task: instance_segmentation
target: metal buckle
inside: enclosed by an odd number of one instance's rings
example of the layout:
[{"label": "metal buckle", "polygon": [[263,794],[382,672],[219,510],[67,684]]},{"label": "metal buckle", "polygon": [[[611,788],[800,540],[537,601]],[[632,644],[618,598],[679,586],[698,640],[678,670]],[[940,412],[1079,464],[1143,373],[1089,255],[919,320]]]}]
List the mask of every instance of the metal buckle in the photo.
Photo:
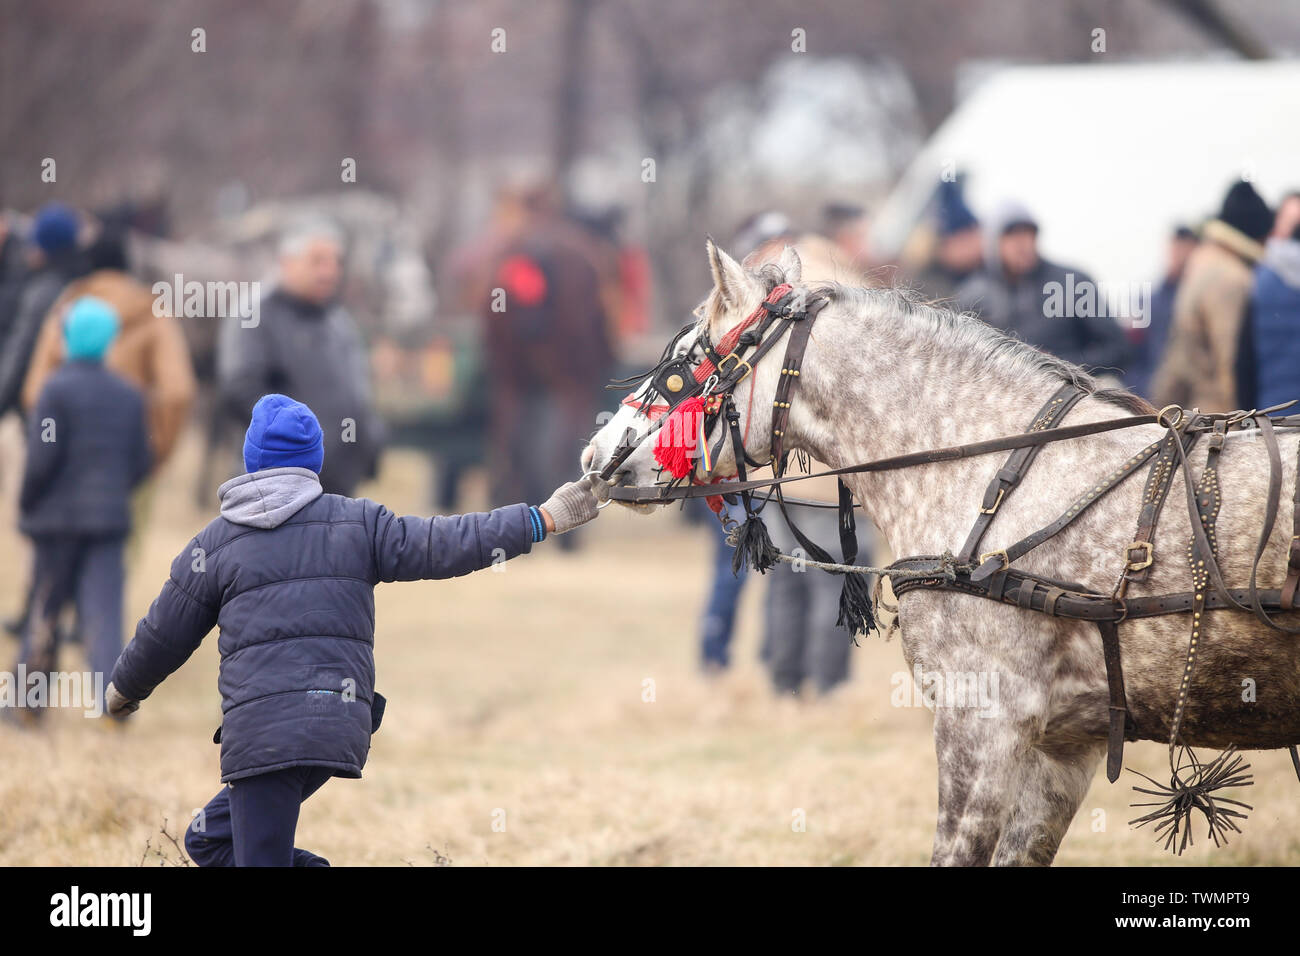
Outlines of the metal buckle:
[{"label": "metal buckle", "polygon": [[980,555],[980,565],[983,565],[989,558],[1000,557],[1002,561],[1002,567],[998,570],[1004,570],[1009,568],[1010,560],[1006,550],[998,550],[987,552]]},{"label": "metal buckle", "polygon": [[[1170,404],[1160,409],[1156,416],[1157,423],[1163,426],[1171,429],[1176,428],[1181,424],[1185,416],[1185,410],[1176,404]],[[1178,417],[1170,421],[1165,421],[1166,413],[1170,413],[1176,411]]]},{"label": "metal buckle", "polygon": [[717,370],[719,374],[724,375],[730,374],[725,368],[725,362],[730,359],[735,360],[736,363],[732,370],[733,372],[739,369],[742,365],[748,370],[742,375],[736,379],[734,384],[738,384],[746,378],[752,371],[752,366],[747,361],[741,360],[737,352],[732,352],[726,356],[718,363]]},{"label": "metal buckle", "polygon": [[1000,488],[996,499],[992,506],[988,508],[981,507],[979,510],[981,514],[994,514],[998,509],[1007,489],[1005,487]]},{"label": "metal buckle", "polygon": [[[1143,541],[1135,541],[1126,548],[1126,571],[1139,571],[1149,567],[1153,564],[1153,546],[1151,542]],[[1144,551],[1144,559],[1134,559],[1130,556],[1135,549]]]}]

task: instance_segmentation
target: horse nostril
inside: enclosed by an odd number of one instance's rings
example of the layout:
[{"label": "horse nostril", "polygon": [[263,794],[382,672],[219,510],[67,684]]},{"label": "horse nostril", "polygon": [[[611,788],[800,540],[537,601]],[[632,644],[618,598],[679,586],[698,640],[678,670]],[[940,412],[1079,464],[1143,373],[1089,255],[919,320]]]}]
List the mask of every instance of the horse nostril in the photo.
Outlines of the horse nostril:
[{"label": "horse nostril", "polygon": [[595,447],[589,444],[583,451],[580,456],[580,463],[583,470],[590,470],[595,456]]}]

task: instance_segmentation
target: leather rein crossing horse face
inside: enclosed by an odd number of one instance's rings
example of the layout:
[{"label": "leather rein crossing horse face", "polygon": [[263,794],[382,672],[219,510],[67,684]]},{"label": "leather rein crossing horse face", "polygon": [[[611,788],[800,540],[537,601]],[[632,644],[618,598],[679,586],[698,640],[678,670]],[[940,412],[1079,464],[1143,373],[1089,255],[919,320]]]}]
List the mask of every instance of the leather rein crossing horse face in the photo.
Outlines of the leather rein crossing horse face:
[{"label": "leather rein crossing horse face", "polygon": [[[841,479],[838,489],[839,530],[842,565],[801,531],[789,513],[780,484],[787,458],[786,433],[814,320],[829,300],[783,282],[775,286],[762,303],[713,345],[706,325],[682,354],[677,353],[688,326],[669,344],[659,365],[644,376],[643,389],[623,400],[655,426],[638,437],[622,441],[598,477],[609,482],[627,459],[651,434],[656,436],[655,459],[673,480],[657,488],[656,502],[703,496],[722,524],[734,549],[733,572],[749,566],[764,574],[783,557],[771,542],[752,491],[771,482],[748,482],[747,468],[771,465],[777,480],[774,495],[788,528],[808,556],[844,578],[837,624],[855,635],[875,628],[872,594],[864,576],[842,570],[857,562],[857,540],[853,496]],[[744,445],[749,422],[742,431],[733,390],[752,373],[755,365],[785,337],[788,341],[774,397],[768,461],[755,460]],[[737,479],[720,485],[711,476],[723,446],[730,439]],[[715,451],[709,451],[708,436],[719,419],[727,424]],[[724,500],[736,505],[738,493],[746,518],[741,524],[725,511]],[[647,490],[610,488],[611,500],[626,500]],[[698,465],[703,465],[704,481],[697,478]]]},{"label": "leather rein crossing horse face", "polygon": [[[707,484],[718,456],[709,448],[707,439],[720,418],[731,426],[721,440],[731,437],[740,480],[744,480],[745,466],[758,467],[768,463],[755,460],[743,446],[733,392],[752,372],[755,364],[793,329],[801,325],[809,325],[826,300],[819,298],[808,301],[808,294],[785,283],[776,286],[762,303],[714,344],[706,326],[688,325],[670,342],[659,365],[644,375],[614,383],[613,388],[641,379],[643,386],[621,402],[645,417],[652,427],[639,436],[623,440],[598,476],[608,483],[646,439],[656,436],[655,459],[672,480],[665,488],[689,476],[695,484]],[[695,328],[699,330],[684,352],[678,353],[683,339]],[[779,429],[773,432],[773,458],[781,446]],[[701,482],[694,476],[702,464],[706,480]],[[797,338],[806,345],[807,335]]]}]

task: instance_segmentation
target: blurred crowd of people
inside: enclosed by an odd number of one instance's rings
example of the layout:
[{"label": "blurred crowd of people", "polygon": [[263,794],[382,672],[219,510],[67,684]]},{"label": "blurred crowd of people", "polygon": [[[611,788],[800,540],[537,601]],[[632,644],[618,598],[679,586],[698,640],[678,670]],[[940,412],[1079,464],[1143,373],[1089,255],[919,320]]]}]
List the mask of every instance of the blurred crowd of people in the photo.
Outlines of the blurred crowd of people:
[{"label": "blurred crowd of people", "polygon": [[[389,429],[374,405],[370,347],[342,295],[348,237],[324,217],[285,224],[277,249],[274,280],[257,292],[255,313],[203,317],[221,321],[214,360],[197,361],[182,318],[161,307],[149,279],[131,272],[126,221],[50,203],[28,218],[0,217],[0,417],[15,412],[24,420],[28,468],[20,495],[20,526],[33,542],[32,574],[7,626],[22,639],[21,661],[31,668],[51,666],[61,640],[81,638],[98,669],[121,648],[121,589],[131,542],[147,519],[155,476],[172,455],[199,395],[218,418],[244,425],[256,400],[270,391],[289,394],[316,410],[325,432],[323,488],[347,496],[377,472]],[[1300,394],[1300,192],[1288,193],[1273,210],[1248,182],[1234,182],[1204,223],[1171,225],[1164,268],[1138,316],[1111,315],[1105,295],[1094,291],[1091,308],[1073,308],[1070,292],[1096,285],[1084,271],[1041,255],[1038,219],[1023,204],[1007,200],[981,219],[967,204],[959,182],[941,182],[908,254],[888,263],[872,255],[869,212],[853,202],[828,203],[814,223],[799,224],[777,209],[759,210],[739,225],[730,248],[754,264],[796,246],[806,281],[906,284],[926,298],[963,310],[1152,400],[1219,411],[1280,405]],[[536,500],[572,475],[581,445],[611,403],[602,388],[616,373],[627,337],[650,333],[650,269],[644,250],[623,238],[620,211],[577,212],[551,183],[502,186],[482,232],[453,252],[445,264],[444,304],[476,319],[485,372],[486,456],[491,505]],[[849,643],[832,623],[839,580],[781,566],[768,577],[762,653],[779,693],[828,692],[848,678]],[[714,579],[702,619],[701,664],[708,673],[726,669],[743,579],[731,575],[731,548],[717,536]],[[792,512],[812,540],[836,540],[832,489],[814,487]],[[864,521],[859,551],[870,563],[874,535]],[[68,605],[77,607],[77,627],[60,628]]]},{"label": "blurred crowd of people", "polygon": [[[1248,181],[1231,183],[1212,214],[1199,224],[1171,224],[1163,274],[1156,278],[1131,314],[1113,314],[1110,295],[1083,270],[1047,260],[1038,250],[1039,223],[1028,209],[1013,200],[1004,201],[981,222],[965,203],[959,182],[941,182],[932,205],[926,254],[900,263],[905,281],[927,297],[974,314],[1027,342],[1070,361],[1161,406],[1172,403],[1214,412],[1268,407],[1300,396],[1300,383],[1292,357],[1300,305],[1300,192],[1289,192],[1273,210]],[[1088,292],[1086,299],[1070,295],[1070,291]]]},{"label": "blurred crowd of people", "polygon": [[[19,528],[32,542],[31,575],[5,627],[21,640],[18,664],[29,673],[55,670],[62,642],[82,641],[94,672],[107,672],[121,649],[122,597],[127,559],[148,515],[155,477],[171,456],[202,391],[210,414],[208,437],[242,433],[255,402],[267,393],[288,393],[314,410],[323,426],[324,460],[319,479],[325,492],[353,496],[361,483],[376,476],[389,429],[374,405],[370,347],[343,296],[348,237],[328,218],[312,217],[283,224],[270,283],[252,282],[255,308],[211,312],[213,299],[199,288],[197,313],[181,303],[192,294],[181,276],[174,295],[159,296],[149,280],[174,278],[131,274],[127,223],[54,202],[27,216],[0,216],[0,419],[12,412],[22,420],[26,454],[19,498]],[[618,210],[579,213],[565,207],[553,186],[503,187],[486,231],[455,254],[449,267],[458,306],[478,318],[487,376],[490,505],[543,499],[550,489],[572,477],[583,441],[594,429],[616,361],[619,336],[646,330],[650,271],[643,252],[621,241]],[[219,322],[214,356],[194,355],[185,323]],[[227,474],[238,474],[239,449],[230,442]],[[75,609],[75,627],[64,626],[68,608]],[[572,548],[574,535],[556,539]]]}]

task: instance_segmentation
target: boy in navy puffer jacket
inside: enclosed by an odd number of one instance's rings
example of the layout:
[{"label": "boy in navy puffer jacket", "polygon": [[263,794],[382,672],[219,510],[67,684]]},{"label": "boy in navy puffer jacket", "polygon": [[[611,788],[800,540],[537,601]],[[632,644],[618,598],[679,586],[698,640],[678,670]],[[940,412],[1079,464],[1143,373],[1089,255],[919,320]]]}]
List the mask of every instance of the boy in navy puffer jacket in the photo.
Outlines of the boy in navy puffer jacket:
[{"label": "boy in navy puffer jacket", "polygon": [[221,514],[199,533],[172,563],[171,575],[118,662],[107,695],[110,712],[129,713],[190,656],[213,626],[218,626],[223,723],[219,731],[223,788],[186,830],[185,848],[198,865],[327,865],[323,860],[292,845],[300,804],[332,776],[360,777],[385,702],[374,690],[374,586],[381,581],[436,579],[462,575],[531,550],[550,531],[562,533],[596,517],[596,502],[586,481],[565,484],[541,508],[518,504],[479,514],[433,518],[399,517],[373,501],[323,494],[318,476],[323,459],[323,434],[311,409],[283,395],[267,395],[256,403],[243,450],[247,473],[220,486]]}]

